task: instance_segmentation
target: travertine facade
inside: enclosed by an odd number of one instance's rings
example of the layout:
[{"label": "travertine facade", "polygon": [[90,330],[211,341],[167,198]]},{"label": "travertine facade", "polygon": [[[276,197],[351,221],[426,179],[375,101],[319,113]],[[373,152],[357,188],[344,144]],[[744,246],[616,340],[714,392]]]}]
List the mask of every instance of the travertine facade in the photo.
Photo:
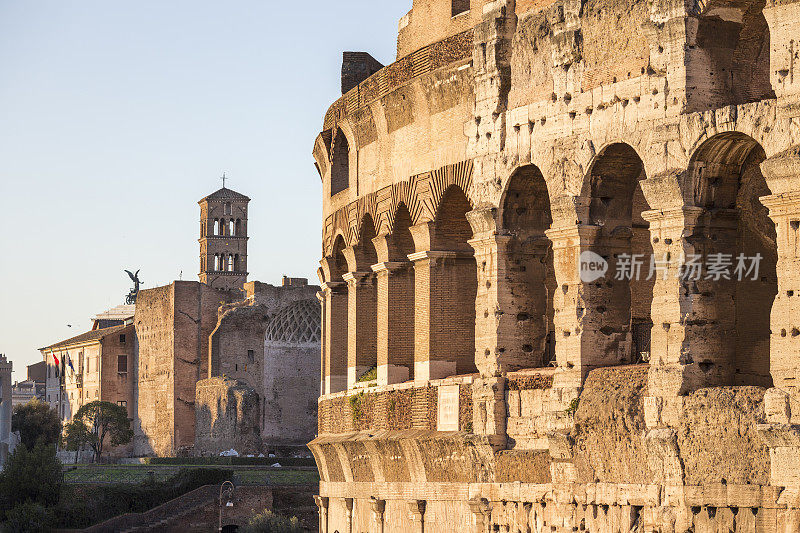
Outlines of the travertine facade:
[{"label": "travertine facade", "polygon": [[[319,501],[321,532],[348,531],[800,531],[800,403],[796,386],[800,313],[796,303],[800,211],[800,2],[587,2],[523,0],[414,0],[412,11],[400,22],[397,62],[364,79],[330,107],[312,153],[323,181],[322,304],[322,397],[319,403],[319,437],[311,443],[322,478]],[[712,262],[759,257],[758,275],[715,277]],[[588,251],[608,268],[606,275],[588,279]],[[640,257],[642,276],[615,276],[632,257]],[[704,262],[698,278],[686,272],[695,256]]]}]

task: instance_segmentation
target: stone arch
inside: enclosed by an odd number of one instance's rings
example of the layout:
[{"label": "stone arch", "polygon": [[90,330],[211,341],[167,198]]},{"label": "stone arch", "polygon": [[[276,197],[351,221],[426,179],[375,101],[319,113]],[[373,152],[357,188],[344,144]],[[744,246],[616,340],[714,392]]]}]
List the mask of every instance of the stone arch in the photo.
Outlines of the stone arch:
[{"label": "stone arch", "polygon": [[651,209],[641,188],[641,182],[646,179],[643,162],[636,150],[626,143],[613,143],[604,147],[591,164],[584,185],[584,192],[588,198],[588,222],[594,232],[589,248],[608,262],[609,268],[605,277],[594,282],[592,301],[585,302],[587,306],[593,306],[598,312],[598,321],[593,325],[602,336],[607,349],[602,357],[603,364],[622,364],[642,362],[650,358],[651,311],[656,272],[651,272],[653,253],[648,223],[641,214]]},{"label": "stone arch", "polygon": [[509,331],[502,343],[505,351],[503,355],[505,370],[546,366],[555,360],[555,341],[553,296],[557,286],[554,269],[552,243],[546,234],[552,223],[550,200],[546,183],[542,172],[534,165],[524,165],[516,169],[507,181],[500,201],[498,234],[504,237],[498,242],[498,267],[497,282],[506,287],[498,287],[498,303],[504,313],[500,320],[507,319]]},{"label": "stone arch", "polygon": [[464,191],[457,185],[451,185],[445,189],[433,220],[430,244],[433,254],[429,260],[433,262],[429,272],[430,286],[433,293],[429,295],[430,303],[431,327],[435,333],[442,335],[442,342],[438,343],[432,356],[455,364],[454,373],[462,374],[475,372],[475,303],[477,292],[477,270],[473,250],[469,243],[473,234],[466,214],[472,207]]},{"label": "stone arch", "polygon": [[343,234],[337,234],[333,241],[332,254],[325,263],[328,273],[328,288],[326,292],[325,313],[326,330],[324,334],[323,359],[322,363],[324,376],[324,390],[328,393],[338,392],[346,389],[347,382],[349,314],[348,293],[344,281],[344,277],[348,271],[348,264],[345,255],[346,243]]},{"label": "stone arch", "polygon": [[330,196],[333,196],[349,188],[350,184],[350,143],[347,137],[344,133],[341,128],[336,128],[331,148]]},{"label": "stone arch", "polygon": [[459,251],[471,254],[472,250],[468,243],[472,236],[472,229],[466,217],[466,213],[471,210],[472,206],[465,192],[457,185],[450,185],[445,190],[435,212],[433,240],[431,244],[435,250]]},{"label": "stone arch", "polygon": [[[689,163],[686,194],[694,206],[701,209],[692,238],[693,252],[704,260],[701,279],[691,279],[685,285],[685,290],[695,295],[698,325],[693,335],[703,335],[709,340],[703,345],[692,343],[691,361],[700,365],[702,379],[710,384],[771,386],[770,365],[770,314],[778,289],[776,265],[778,257],[775,226],[760,199],[772,193],[761,171],[761,164],[766,158],[765,151],[755,139],[740,132],[723,132],[708,138],[694,150]],[[750,258],[758,257],[758,273],[737,272],[737,267],[747,268],[755,263]],[[712,263],[723,266],[731,278],[716,276],[712,270]]]},{"label": "stone arch", "polygon": [[697,18],[697,27],[693,45],[687,50],[693,71],[706,78],[696,81],[697,86],[702,88],[689,95],[691,109],[711,109],[725,105],[752,102],[775,96],[770,82],[770,31],[763,12],[764,2],[754,0],[734,3],[727,0],[706,0],[695,3],[694,14]]}]

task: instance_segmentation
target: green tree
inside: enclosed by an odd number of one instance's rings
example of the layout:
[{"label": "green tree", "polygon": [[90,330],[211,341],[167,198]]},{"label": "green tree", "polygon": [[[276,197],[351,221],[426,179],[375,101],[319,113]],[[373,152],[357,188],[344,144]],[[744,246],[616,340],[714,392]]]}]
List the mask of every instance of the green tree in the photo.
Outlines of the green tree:
[{"label": "green tree", "polygon": [[0,475],[0,509],[10,509],[21,503],[32,502],[48,507],[56,504],[59,498],[62,479],[62,466],[56,455],[55,446],[46,444],[41,440],[30,450],[23,444],[17,446],[14,451],[8,458]]},{"label": "green tree", "polygon": [[45,445],[54,445],[58,442],[61,431],[61,422],[56,410],[51,408],[44,402],[35,399],[25,404],[16,406],[13,411],[12,420],[12,431],[19,431],[22,443],[31,451],[40,439]]},{"label": "green tree", "polygon": [[37,503],[29,502],[19,504],[6,513],[6,521],[3,525],[2,531],[5,533],[45,533],[51,530],[52,519],[49,511],[43,506]]},{"label": "green tree", "polygon": [[93,450],[96,461],[100,460],[107,438],[111,445],[115,446],[129,443],[134,435],[127,414],[127,409],[121,406],[107,401],[94,401],[84,405],[78,410],[73,419],[81,421],[89,430],[91,438],[89,443]]},{"label": "green tree", "polygon": [[67,450],[76,452],[76,464],[78,460],[78,452],[86,446],[90,446],[93,440],[93,436],[86,424],[81,420],[76,418],[64,426],[62,438],[62,447]]}]

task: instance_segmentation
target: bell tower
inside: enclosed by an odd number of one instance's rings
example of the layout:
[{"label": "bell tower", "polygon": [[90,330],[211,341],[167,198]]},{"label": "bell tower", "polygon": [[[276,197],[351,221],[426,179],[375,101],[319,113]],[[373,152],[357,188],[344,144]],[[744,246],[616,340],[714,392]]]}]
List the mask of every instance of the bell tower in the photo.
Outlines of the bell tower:
[{"label": "bell tower", "polygon": [[200,282],[219,289],[235,289],[242,290],[247,278],[247,227],[249,198],[225,187],[223,180],[223,187],[198,202],[201,210],[200,257]]}]

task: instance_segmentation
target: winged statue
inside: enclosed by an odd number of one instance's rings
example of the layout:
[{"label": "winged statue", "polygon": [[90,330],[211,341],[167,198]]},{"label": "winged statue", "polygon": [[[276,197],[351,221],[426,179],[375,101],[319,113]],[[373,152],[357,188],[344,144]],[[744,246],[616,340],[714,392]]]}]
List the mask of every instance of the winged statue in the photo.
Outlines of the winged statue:
[{"label": "winged statue", "polygon": [[130,291],[126,298],[126,304],[135,304],[136,300],[139,290],[141,282],[138,276],[141,269],[138,269],[135,274],[128,270],[124,270],[128,275],[133,283],[134,283],[134,287]]}]

